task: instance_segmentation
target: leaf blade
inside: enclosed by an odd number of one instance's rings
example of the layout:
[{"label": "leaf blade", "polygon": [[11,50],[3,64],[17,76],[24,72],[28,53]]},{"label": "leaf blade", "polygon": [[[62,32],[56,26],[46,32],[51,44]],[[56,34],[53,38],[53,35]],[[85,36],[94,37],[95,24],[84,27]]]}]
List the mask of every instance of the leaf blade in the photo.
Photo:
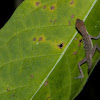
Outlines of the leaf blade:
[{"label": "leaf blade", "polygon": [[[64,64],[66,60],[69,62],[71,61],[67,59],[70,58],[70,55],[65,56],[67,49],[64,48],[67,48],[74,38],[73,36],[75,32],[76,31],[74,27],[75,19],[70,22],[71,19],[73,14],[73,7],[75,7],[75,5],[70,5],[72,11],[72,14],[70,10],[69,12],[69,17],[66,21],[66,15],[67,17],[66,11],[68,11],[67,7],[65,5],[67,4],[65,3],[70,4],[70,1],[59,1],[52,0],[52,2],[45,3],[45,5],[40,3],[41,4],[35,3],[37,2],[32,0],[28,0],[23,3],[21,7],[19,7],[15,14],[11,19],[4,27],[1,31],[0,34],[1,38],[0,39],[0,45],[3,49],[0,53],[3,57],[2,56],[3,61],[0,64],[2,64],[5,62],[9,62],[11,63],[7,66],[3,67],[1,71],[3,71],[0,76],[3,76],[1,80],[4,85],[3,79],[4,80],[5,79],[4,75],[7,74],[8,76],[7,75],[8,80],[5,80],[5,85],[6,86],[1,86],[2,89],[5,94],[2,97],[10,99],[10,100],[14,98],[17,100],[18,98],[22,100],[29,99],[38,89],[40,92],[40,88],[37,87],[45,86],[43,84],[45,81],[51,74],[56,67],[57,72],[63,77],[67,75],[68,75],[67,80],[69,84],[73,83],[71,81],[71,71],[69,67],[67,67],[66,72],[64,75],[61,75],[63,73],[64,69],[60,69],[60,68],[57,69],[57,64],[59,68],[60,66]],[[67,97],[59,97],[63,100],[66,98],[71,98],[69,97],[72,86],[68,85],[66,89],[68,89]],[[85,14],[86,13],[82,12],[80,13],[78,12],[74,14],[83,19],[83,16],[80,15],[83,13],[85,16]],[[15,59],[15,61],[20,58],[24,60],[18,62],[14,62],[13,59]],[[57,82],[59,80],[63,80],[59,77],[58,79],[57,76],[59,74],[55,75],[52,74],[54,76],[57,78]],[[60,6],[65,7],[63,13],[60,7]],[[47,15],[48,18],[41,18],[41,16],[45,16],[43,15]],[[52,85],[55,81],[52,82],[53,76],[49,79],[51,80]],[[43,7],[46,5],[47,8],[45,12]],[[13,30],[9,30],[5,31],[5,30],[10,28],[11,26]],[[63,47],[58,47],[61,43],[65,44],[61,46]],[[20,90],[21,85],[22,86],[26,86],[24,88]],[[29,3],[29,8],[25,6]],[[59,6],[56,8],[55,3]],[[58,65],[58,62],[62,63],[61,64]],[[62,94],[64,95],[67,91],[66,91]],[[35,7],[38,5],[40,5],[39,7]],[[53,87],[51,91],[54,91]],[[59,73],[59,69],[62,71],[60,72]],[[7,35],[5,38],[5,33]],[[33,87],[31,90],[31,85]],[[30,87],[30,88],[27,88],[27,86]],[[89,2],[91,2],[91,3],[95,0]],[[15,27],[14,23],[16,23]],[[71,41],[71,37],[73,37],[72,39]],[[62,58],[64,62],[61,60]],[[21,80],[19,80],[20,78],[21,76]],[[56,86],[56,82],[54,86]],[[15,89],[16,91],[14,92],[13,92]],[[52,94],[54,97],[56,96]],[[64,82],[66,83],[65,79]],[[20,87],[16,90],[18,88],[15,87]],[[48,98],[43,97],[46,99]],[[14,19],[17,18],[17,20]],[[23,94],[26,93],[26,95]],[[54,11],[51,10],[53,9]],[[38,17],[36,16],[39,15]],[[34,21],[32,20],[35,19]],[[72,34],[67,34],[70,33]],[[33,67],[34,64],[34,69]],[[74,76],[75,77],[76,73]],[[59,83],[58,86],[59,88]]]}]

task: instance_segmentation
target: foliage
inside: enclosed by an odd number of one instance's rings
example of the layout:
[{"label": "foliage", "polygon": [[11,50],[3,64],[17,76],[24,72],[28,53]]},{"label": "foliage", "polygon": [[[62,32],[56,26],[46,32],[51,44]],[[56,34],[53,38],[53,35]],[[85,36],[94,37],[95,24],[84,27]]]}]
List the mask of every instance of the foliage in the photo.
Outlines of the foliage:
[{"label": "foliage", "polygon": [[[75,26],[75,22],[77,18],[84,19],[88,18],[85,23],[89,33],[95,36],[99,35],[100,25],[100,17],[99,19],[100,11],[99,13],[100,5],[99,7],[100,1],[92,0],[36,0],[25,0],[16,10],[13,15],[5,25],[0,31],[0,98],[3,100],[73,100],[82,89],[86,82],[88,77],[87,68],[87,64],[81,65],[85,76],[82,80],[78,79],[74,79],[80,75],[77,64],[81,60],[85,57],[85,52],[83,48],[83,43],[80,42],[82,38],[76,31]],[[100,55],[97,51],[93,59],[93,69],[96,63],[100,58]],[[100,43],[100,39],[92,42],[95,43]],[[90,8],[93,8],[92,12]],[[95,7],[92,6],[95,4]],[[90,12],[92,13],[87,13]]]}]

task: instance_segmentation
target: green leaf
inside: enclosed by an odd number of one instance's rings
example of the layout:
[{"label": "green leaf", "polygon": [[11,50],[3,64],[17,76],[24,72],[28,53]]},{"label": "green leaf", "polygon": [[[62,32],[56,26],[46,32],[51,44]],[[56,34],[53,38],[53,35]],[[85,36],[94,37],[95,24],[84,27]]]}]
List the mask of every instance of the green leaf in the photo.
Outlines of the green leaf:
[{"label": "green leaf", "polygon": [[[87,19],[85,23],[88,31],[91,35],[96,36],[99,34],[100,26],[100,17],[99,19],[100,11],[99,13],[100,5],[100,0],[36,0],[25,0],[16,10],[13,15],[6,24],[0,31],[0,99],[5,100],[73,100],[78,94],[82,89],[86,82],[88,77],[87,68],[88,68],[87,64],[81,65],[85,76],[82,80],[78,79],[74,79],[80,75],[77,64],[81,60],[85,57],[85,51],[83,48],[83,44],[78,41],[83,38],[76,32],[75,26],[75,22],[77,18],[82,19]],[[96,52],[93,58],[92,71],[100,57],[100,53]],[[100,39],[98,40],[94,40],[93,43],[100,43]],[[91,11],[92,7],[94,9]]]}]

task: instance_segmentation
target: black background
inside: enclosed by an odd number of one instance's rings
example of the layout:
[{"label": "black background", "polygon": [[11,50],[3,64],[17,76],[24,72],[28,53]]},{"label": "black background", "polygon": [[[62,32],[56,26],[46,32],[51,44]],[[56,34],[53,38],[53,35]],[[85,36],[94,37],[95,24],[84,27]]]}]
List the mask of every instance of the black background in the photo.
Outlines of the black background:
[{"label": "black background", "polygon": [[[77,96],[75,100],[86,100],[84,99],[89,100],[100,100],[100,94],[99,89],[100,91],[99,87],[100,89],[100,79],[99,81],[100,77],[99,78],[100,74],[100,60],[97,65],[91,75],[89,79],[81,93]],[[0,0],[0,8],[1,6],[0,11],[0,30],[9,19],[13,13],[15,9],[20,3],[20,2],[24,0]],[[14,1],[18,1],[18,3],[16,2]]]}]

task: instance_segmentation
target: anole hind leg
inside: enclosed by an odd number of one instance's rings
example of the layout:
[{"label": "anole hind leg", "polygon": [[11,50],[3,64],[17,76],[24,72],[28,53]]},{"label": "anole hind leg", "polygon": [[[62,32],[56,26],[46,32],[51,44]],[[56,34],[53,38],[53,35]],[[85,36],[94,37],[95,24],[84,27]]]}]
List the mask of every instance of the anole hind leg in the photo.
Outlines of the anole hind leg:
[{"label": "anole hind leg", "polygon": [[85,58],[79,62],[78,65],[78,66],[81,76],[77,77],[79,78],[83,78],[84,76],[83,72],[80,66],[86,62],[88,60]]},{"label": "anole hind leg", "polygon": [[[92,49],[92,53],[91,51],[92,57],[92,59],[96,50],[97,49],[100,53],[100,48],[96,43]],[[90,70],[92,69],[88,69],[88,73],[90,73]]]}]

